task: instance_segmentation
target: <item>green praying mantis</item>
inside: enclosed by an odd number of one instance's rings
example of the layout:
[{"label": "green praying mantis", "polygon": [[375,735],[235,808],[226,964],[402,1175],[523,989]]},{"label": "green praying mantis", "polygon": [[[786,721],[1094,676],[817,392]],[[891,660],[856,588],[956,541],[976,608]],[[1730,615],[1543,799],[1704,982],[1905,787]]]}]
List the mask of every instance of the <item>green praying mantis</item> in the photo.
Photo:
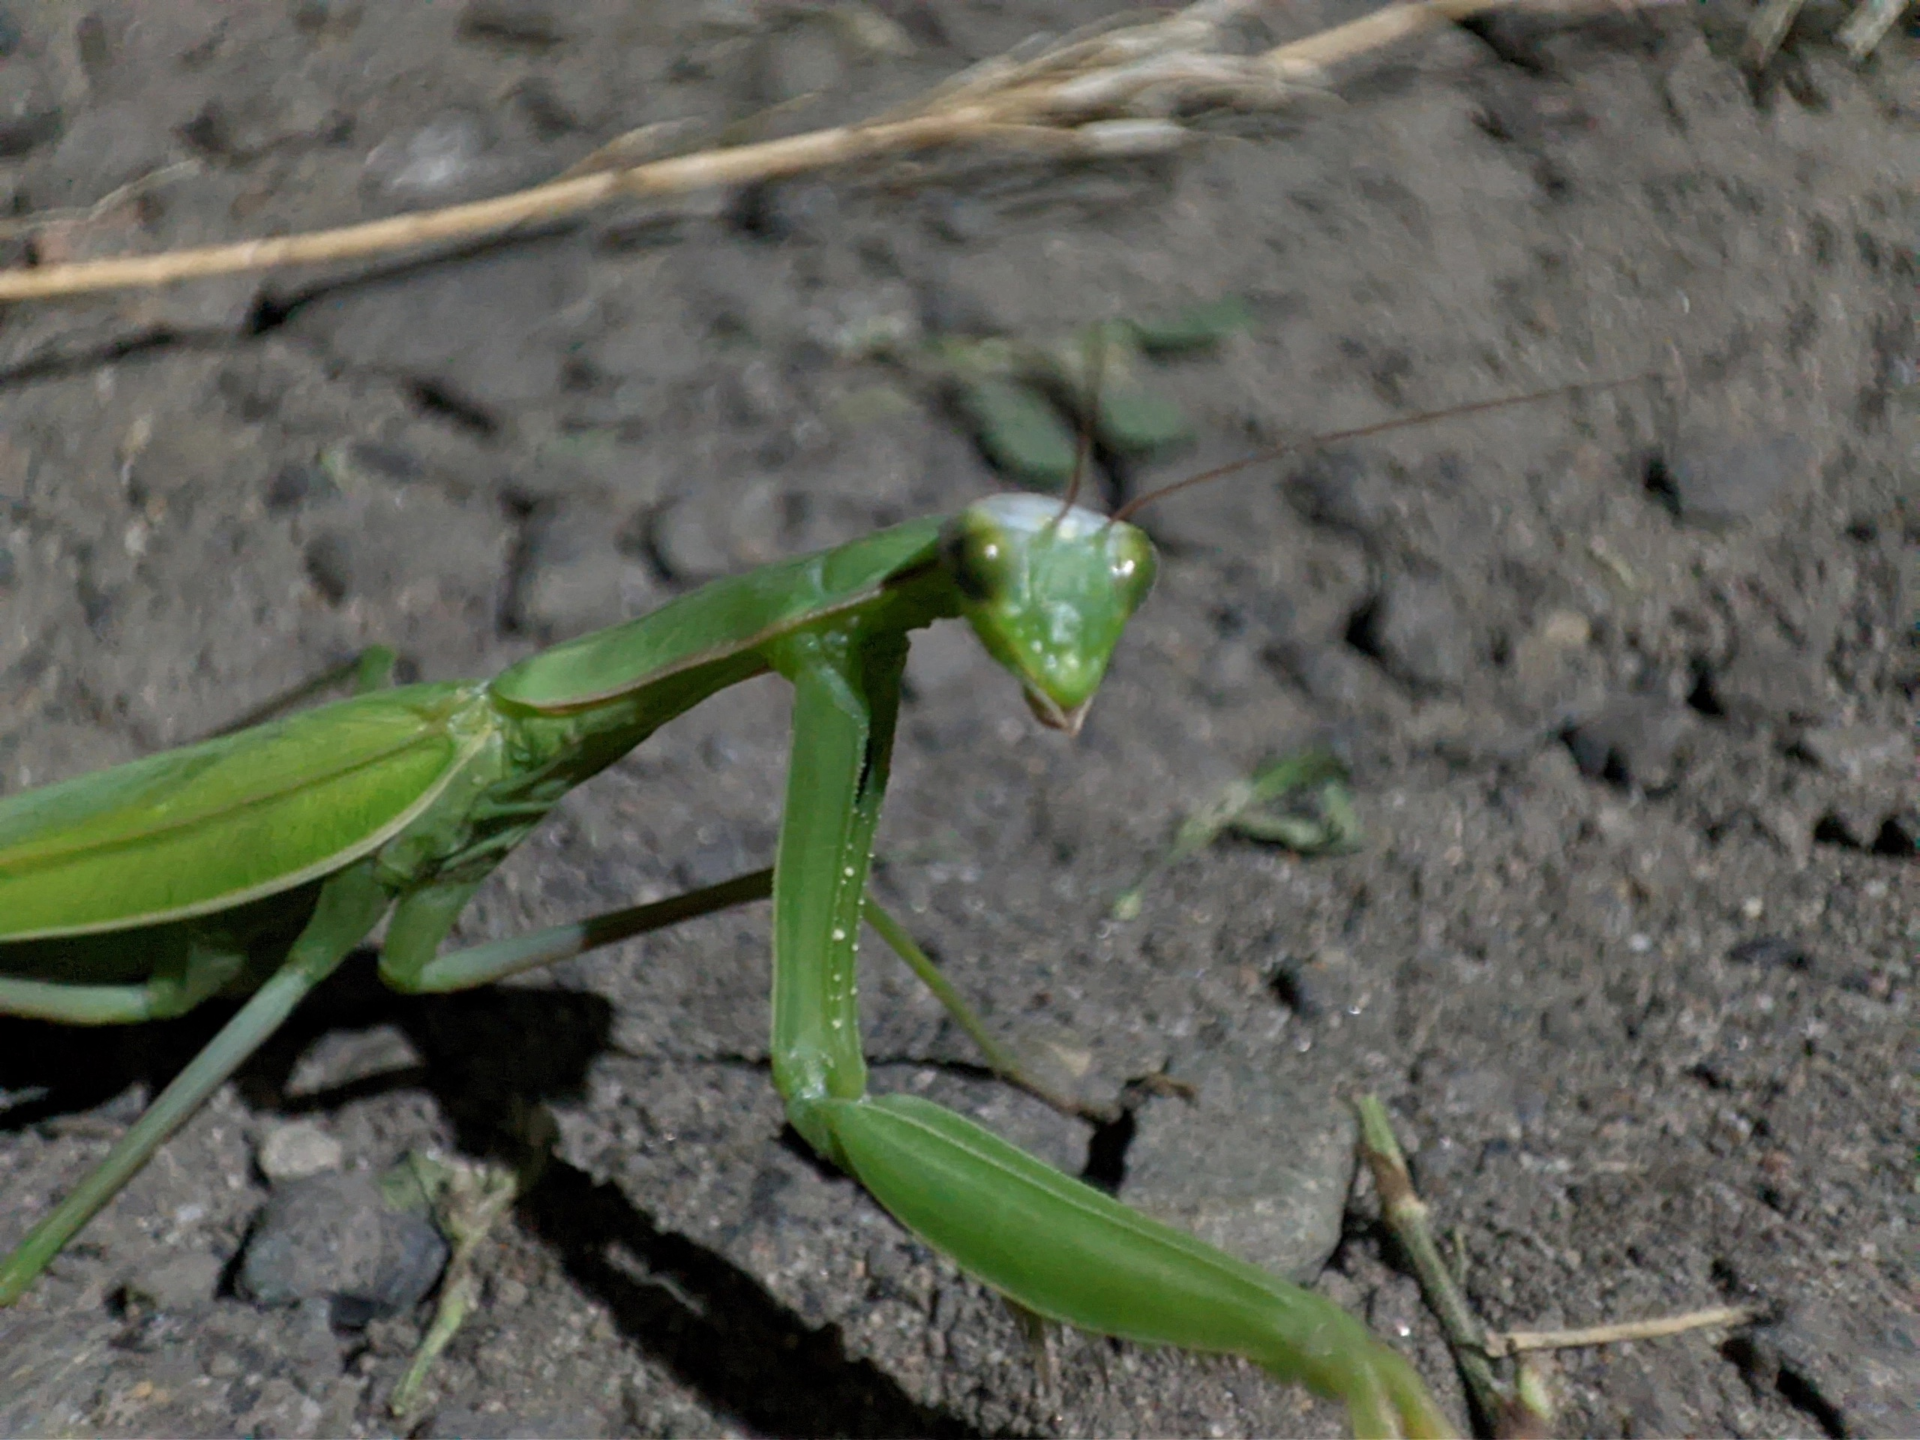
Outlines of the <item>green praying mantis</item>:
[{"label": "green praying mantis", "polygon": [[[1450,1425],[1409,1363],[1333,1303],[1233,1258],[1042,1163],[961,1116],[916,1096],[868,1094],[857,1007],[856,940],[865,920],[926,980],[1003,1073],[1016,1070],[909,936],[866,892],[873,838],[884,796],[910,632],[959,617],[1018,684],[1040,723],[1074,734],[1157,567],[1152,541],[1127,520],[1036,494],[992,495],[951,517],[914,520],[832,549],[715,582],[642,617],[532,655],[489,681],[384,687],[384,666],[366,664],[355,697],[0,800],[0,1013],[77,1025],[128,1024],[177,1016],[218,995],[248,998],[73,1191],[0,1262],[0,1304],[11,1303],[168,1138],[385,919],[378,973],[397,992],[446,992],[478,986],[670,923],[770,894],[774,905],[772,1072],[794,1130],[960,1268],[1042,1318],[1138,1342],[1235,1355],[1344,1403],[1359,1435],[1442,1435]],[[771,670],[793,686],[792,747],[774,867],[664,901],[442,955],[439,947],[482,881],[567,793],[643,742],[660,725],[732,685]],[[1322,437],[1312,445],[1423,423],[1459,407]],[[1463,407],[1483,409],[1568,393],[1565,388]]]}]

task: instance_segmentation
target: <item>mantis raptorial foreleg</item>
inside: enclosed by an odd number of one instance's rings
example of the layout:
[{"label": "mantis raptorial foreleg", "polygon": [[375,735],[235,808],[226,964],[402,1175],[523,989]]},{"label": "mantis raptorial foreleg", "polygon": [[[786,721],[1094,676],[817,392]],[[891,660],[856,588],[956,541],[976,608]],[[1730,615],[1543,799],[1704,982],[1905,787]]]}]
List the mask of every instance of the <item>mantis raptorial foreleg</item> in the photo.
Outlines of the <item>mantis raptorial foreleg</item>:
[{"label": "mantis raptorial foreleg", "polygon": [[1236,1354],[1345,1403],[1359,1434],[1444,1435],[1451,1429],[1411,1367],[1333,1304],[1153,1220],[1028,1155],[961,1116],[914,1095],[869,1096],[859,1035],[855,959],[860,901],[888,770],[904,648],[850,626],[779,657],[796,690],[786,810],[776,871],[774,1073],[796,1131],[857,1178],[897,1219],[1018,1305],[1044,1318],[1141,1342]]}]

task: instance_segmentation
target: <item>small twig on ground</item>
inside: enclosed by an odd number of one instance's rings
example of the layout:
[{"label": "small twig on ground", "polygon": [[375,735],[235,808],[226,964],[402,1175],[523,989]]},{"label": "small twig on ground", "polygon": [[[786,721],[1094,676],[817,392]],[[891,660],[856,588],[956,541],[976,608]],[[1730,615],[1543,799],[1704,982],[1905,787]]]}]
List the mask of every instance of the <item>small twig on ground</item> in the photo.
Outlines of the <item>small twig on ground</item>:
[{"label": "small twig on ground", "polygon": [[1489,1332],[1484,1336],[1488,1354],[1498,1357],[1530,1351],[1577,1348],[1664,1337],[1705,1328],[1739,1328],[1759,1320],[1766,1312],[1752,1307],[1723,1306],[1706,1308],[1676,1315],[1565,1330]]},{"label": "small twig on ground", "polygon": [[[1478,1319],[1435,1243],[1427,1208],[1414,1187],[1384,1104],[1370,1093],[1357,1099],[1362,1151],[1372,1173],[1387,1227],[1412,1267],[1426,1301],[1440,1323],[1481,1423],[1496,1437],[1544,1436],[1552,1433],[1553,1409],[1542,1378],[1530,1368],[1525,1352],[1601,1345],[1669,1336],[1703,1328],[1743,1326],[1760,1318],[1761,1311],[1739,1307],[1712,1307],[1672,1316],[1567,1330],[1488,1332]],[[1493,1359],[1514,1357],[1517,1369],[1512,1383],[1502,1382],[1494,1373]]]},{"label": "small twig on ground", "polygon": [[165,165],[141,175],[115,188],[88,205],[47,210],[0,222],[0,239],[16,238],[58,224],[87,224],[98,220],[120,206],[140,198],[173,181],[200,173],[202,166],[198,161],[186,160]]},{"label": "small twig on ground", "polygon": [[[1248,7],[1246,0],[1199,0],[1171,17],[1070,39],[1026,60],[1001,56],[936,87],[916,104],[869,121],[759,142],[623,164],[618,142],[587,161],[621,168],[577,173],[510,195],[328,230],[155,254],[0,270],[0,302],[171,284],[190,279],[355,259],[507,232],[525,224],[551,221],[618,200],[672,196],[715,187],[747,184],[884,156],[1048,134],[1058,148],[1095,157],[1164,150],[1179,130],[1176,117],[1202,107],[1275,108],[1305,90],[1324,86],[1327,68],[1397,41],[1477,13],[1514,4],[1565,10],[1567,0],[1412,0],[1252,56],[1219,51],[1223,26]],[[664,138],[657,132],[636,141],[636,150]]]},{"label": "small twig on ground", "polygon": [[1532,1414],[1514,1389],[1502,1383],[1494,1374],[1485,1332],[1440,1253],[1428,1221],[1428,1209],[1414,1187],[1383,1102],[1369,1093],[1355,1101],[1361,1130],[1361,1149],[1373,1176],[1386,1225],[1413,1268],[1424,1298],[1439,1322],[1481,1424],[1494,1436],[1550,1435],[1553,1419],[1551,1412]]}]

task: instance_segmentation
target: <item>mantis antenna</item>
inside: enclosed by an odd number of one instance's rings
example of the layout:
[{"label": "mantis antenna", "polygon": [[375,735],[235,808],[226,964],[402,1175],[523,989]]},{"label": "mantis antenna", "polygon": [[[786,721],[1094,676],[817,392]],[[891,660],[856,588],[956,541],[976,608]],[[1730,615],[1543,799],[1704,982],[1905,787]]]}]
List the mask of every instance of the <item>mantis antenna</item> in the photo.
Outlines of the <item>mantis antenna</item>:
[{"label": "mantis antenna", "polygon": [[1094,430],[1097,424],[1106,352],[1106,328],[1102,325],[1096,327],[1092,335],[1090,361],[1081,399],[1074,467],[1062,506],[1053,523],[1057,525],[1075,505],[1091,453]]},{"label": "mantis antenna", "polygon": [[1178,481],[1127,502],[1111,516],[1111,522],[1123,522],[1149,504],[1182,490],[1193,488],[1284,456],[1452,417],[1536,402],[1582,392],[1611,390],[1657,377],[1658,372],[1649,371],[1631,376],[1601,381],[1577,383],[1438,409],[1285,442]]}]

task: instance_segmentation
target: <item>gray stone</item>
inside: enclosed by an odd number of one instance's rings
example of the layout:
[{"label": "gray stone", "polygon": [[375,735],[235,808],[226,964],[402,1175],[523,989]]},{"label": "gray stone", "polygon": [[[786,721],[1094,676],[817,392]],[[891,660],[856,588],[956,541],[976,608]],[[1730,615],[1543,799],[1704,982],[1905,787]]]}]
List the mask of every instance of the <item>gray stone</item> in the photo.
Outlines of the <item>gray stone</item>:
[{"label": "gray stone", "polygon": [[1353,713],[1389,708],[1395,703],[1404,704],[1404,699],[1386,676],[1347,647],[1338,645],[1316,645],[1284,638],[1267,647],[1262,656],[1269,666],[1315,701],[1339,713]]},{"label": "gray stone", "polygon": [[269,512],[281,512],[300,508],[308,504],[338,497],[338,488],[322,467],[311,463],[290,463],[277,470],[269,481],[264,499]]},{"label": "gray stone", "polygon": [[1174,1097],[1158,1099],[1139,1112],[1121,1198],[1257,1266],[1305,1282],[1316,1276],[1338,1241],[1354,1163],[1355,1121],[1348,1108],[1329,1092],[1303,1094],[1260,1065],[1224,1049],[1202,1053],[1178,1078],[1198,1084],[1198,1096],[1191,1104]]},{"label": "gray stone", "polygon": [[678,497],[666,503],[649,518],[645,541],[656,563],[669,579],[682,583],[702,583],[743,568],[767,563],[778,556],[782,517],[777,492],[769,485],[761,482],[723,499],[711,490]]},{"label": "gray stone", "polygon": [[1567,744],[1584,776],[1642,789],[1659,789],[1672,782],[1680,748],[1691,723],[1685,709],[1653,696],[1624,696],[1607,703],[1598,714],[1577,723],[1566,733]]},{"label": "gray stone", "polygon": [[1354,620],[1348,636],[1358,648],[1377,659],[1395,678],[1417,689],[1458,689],[1472,670],[1476,649],[1474,630],[1443,583],[1434,578],[1401,576],[1391,580]]},{"label": "gray stone", "polygon": [[368,284],[344,287],[300,307],[288,325],[294,333],[325,345],[341,363],[404,376],[440,391],[447,399],[488,414],[551,401],[559,395],[570,344],[563,312],[581,294],[583,254],[577,247],[563,242],[517,246]]},{"label": "gray stone", "polygon": [[1767,967],[1780,966],[1804,969],[1809,967],[1811,958],[1805,947],[1797,941],[1779,935],[1765,935],[1738,942],[1728,953],[1728,958],[1734,962]]},{"label": "gray stone", "polygon": [[1911,767],[1914,757],[1914,743],[1905,731],[1862,725],[1812,728],[1799,736],[1794,748],[1798,753],[1824,770],[1856,783]]},{"label": "gray stone", "polygon": [[495,136],[485,117],[469,111],[454,109],[442,112],[419,127],[383,140],[369,152],[364,168],[367,181],[399,203],[448,203],[461,198],[477,198],[501,175],[501,163],[495,155]]},{"label": "gray stone", "polygon": [[129,1296],[162,1311],[183,1311],[212,1300],[217,1292],[224,1267],[219,1257],[209,1252],[198,1251],[169,1259],[149,1271],[129,1279],[126,1286]]},{"label": "gray stone", "polygon": [[1285,495],[1299,514],[1310,522],[1363,539],[1374,539],[1390,522],[1393,515],[1393,489],[1387,478],[1352,450],[1338,449],[1312,456],[1285,483]]},{"label": "gray stone", "polygon": [[237,1281],[240,1292],[264,1306],[289,1305],[317,1297],[331,1302],[335,1323],[352,1327],[411,1308],[431,1290],[448,1255],[446,1243],[431,1223],[419,1215],[390,1208],[370,1177],[335,1173],[292,1181],[277,1187],[248,1238]]},{"label": "gray stone", "polygon": [[1920,1317],[1906,1307],[1878,1305],[1847,1308],[1821,1296],[1794,1302],[1778,1323],[1754,1333],[1748,1370],[1751,1378],[1779,1386],[1790,1384],[1832,1415],[1845,1435],[1920,1435]]},{"label": "gray stone", "polygon": [[1814,457],[1811,448],[1795,435],[1781,434],[1737,438],[1716,434],[1697,434],[1681,439],[1649,482],[1683,521],[1706,527],[1725,527],[1759,516],[1792,486],[1809,478]]},{"label": "gray stone", "polygon": [[616,519],[597,507],[571,506],[535,515],[529,522],[509,607],[513,623],[520,630],[545,637],[566,637],[620,622],[656,606],[662,598],[646,564],[621,550]]},{"label": "gray stone", "polygon": [[339,1169],[345,1159],[342,1143],[313,1123],[301,1121],[275,1126],[260,1143],[255,1161],[263,1177],[276,1183],[300,1179]]},{"label": "gray stone", "polygon": [[1768,636],[1743,637],[1733,660],[1712,674],[1711,695],[1728,718],[1745,725],[1772,722],[1818,722],[1833,710],[1819,656]]}]

